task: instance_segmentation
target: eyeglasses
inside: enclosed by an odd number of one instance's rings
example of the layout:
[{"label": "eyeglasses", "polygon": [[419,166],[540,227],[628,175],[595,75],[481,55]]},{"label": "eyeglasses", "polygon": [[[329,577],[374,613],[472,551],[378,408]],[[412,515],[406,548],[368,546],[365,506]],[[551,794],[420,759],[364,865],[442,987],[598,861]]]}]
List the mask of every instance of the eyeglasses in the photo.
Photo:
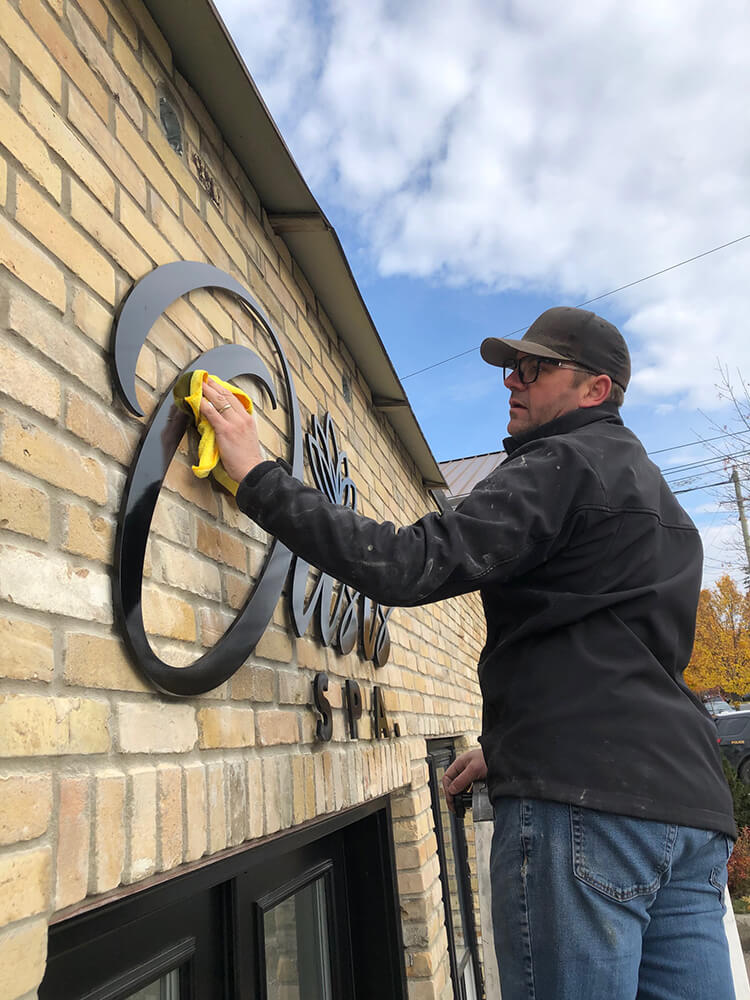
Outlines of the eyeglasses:
[{"label": "eyeglasses", "polygon": [[527,385],[536,381],[539,376],[542,364],[564,369],[585,372],[589,374],[598,374],[583,366],[555,359],[527,355],[503,366],[504,380],[508,378],[510,374],[517,372],[522,384]]}]

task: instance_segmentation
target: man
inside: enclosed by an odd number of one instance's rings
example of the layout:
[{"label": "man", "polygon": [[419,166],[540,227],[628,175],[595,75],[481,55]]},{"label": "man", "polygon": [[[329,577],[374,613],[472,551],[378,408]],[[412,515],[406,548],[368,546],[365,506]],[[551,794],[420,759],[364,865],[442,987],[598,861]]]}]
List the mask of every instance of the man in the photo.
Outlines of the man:
[{"label": "man", "polygon": [[387,605],[418,605],[479,589],[487,618],[487,640],[479,664],[484,709],[481,748],[459,757],[445,772],[447,802],[476,779],[486,777],[495,813],[492,868],[495,939],[504,1000],[731,1000],[734,996],[722,919],[726,864],[735,830],[730,794],[723,777],[713,723],[681,678],[692,648],[702,557],[699,535],[633,434],[624,427],[618,411],[631,374],[628,349],[617,328],[589,311],[558,307],[544,312],[520,340],[485,339],[482,358],[505,369],[505,385],[511,392],[506,459],[453,513],[430,514],[400,531],[329,504],[322,495],[291,478],[279,463],[262,462],[253,423],[226,395],[207,385],[203,412],[212,423],[227,472],[240,482],[238,506],[301,557]]}]

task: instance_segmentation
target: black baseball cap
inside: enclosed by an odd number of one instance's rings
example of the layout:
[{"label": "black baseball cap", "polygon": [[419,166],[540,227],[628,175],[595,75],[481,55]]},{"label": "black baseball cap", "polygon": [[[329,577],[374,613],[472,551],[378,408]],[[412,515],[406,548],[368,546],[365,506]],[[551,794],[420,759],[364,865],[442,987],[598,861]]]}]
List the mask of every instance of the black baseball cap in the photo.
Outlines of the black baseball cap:
[{"label": "black baseball cap", "polygon": [[596,374],[606,374],[623,389],[627,389],[631,373],[630,354],[624,338],[615,326],[593,312],[573,307],[554,307],[543,312],[527,330],[520,340],[490,337],[484,340],[480,349],[481,356],[487,363],[500,367],[512,364],[518,353],[574,362]]}]

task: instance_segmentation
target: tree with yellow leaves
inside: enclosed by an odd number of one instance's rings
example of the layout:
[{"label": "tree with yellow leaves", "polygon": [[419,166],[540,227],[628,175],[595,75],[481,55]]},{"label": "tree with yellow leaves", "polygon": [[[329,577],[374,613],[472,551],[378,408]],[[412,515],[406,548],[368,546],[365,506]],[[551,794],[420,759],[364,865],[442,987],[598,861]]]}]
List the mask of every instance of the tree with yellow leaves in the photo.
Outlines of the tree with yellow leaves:
[{"label": "tree with yellow leaves", "polygon": [[718,687],[738,696],[750,692],[750,591],[743,593],[729,575],[724,575],[717,582],[714,588],[701,591],[698,607],[694,648],[690,662],[685,672],[685,681],[691,689],[698,691]]}]

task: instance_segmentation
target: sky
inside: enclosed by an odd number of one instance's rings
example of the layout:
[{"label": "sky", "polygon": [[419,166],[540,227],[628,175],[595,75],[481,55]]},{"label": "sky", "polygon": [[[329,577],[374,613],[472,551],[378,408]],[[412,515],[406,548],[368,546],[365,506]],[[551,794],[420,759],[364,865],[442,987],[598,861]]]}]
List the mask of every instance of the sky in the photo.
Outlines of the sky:
[{"label": "sky", "polygon": [[[750,237],[750,139],[746,107],[750,84],[750,15],[745,0],[589,0],[579,5],[556,0],[429,0],[214,0],[309,187],[336,229],[362,293],[432,451],[439,461],[499,450],[509,416],[501,372],[482,363],[477,348],[485,336],[517,336],[550,305],[575,305],[638,281],[590,305],[620,328],[630,345],[634,373],[622,414],[673,485],[703,535],[706,586],[727,570],[741,582],[742,539],[728,488],[692,489],[728,478],[720,461],[679,472],[677,467],[750,448],[750,433],[705,444],[706,439],[740,429],[719,389],[724,369],[735,389],[750,376],[750,336],[747,329]],[[680,266],[673,266],[728,243],[733,244]],[[465,351],[454,361],[416,372]]]}]

